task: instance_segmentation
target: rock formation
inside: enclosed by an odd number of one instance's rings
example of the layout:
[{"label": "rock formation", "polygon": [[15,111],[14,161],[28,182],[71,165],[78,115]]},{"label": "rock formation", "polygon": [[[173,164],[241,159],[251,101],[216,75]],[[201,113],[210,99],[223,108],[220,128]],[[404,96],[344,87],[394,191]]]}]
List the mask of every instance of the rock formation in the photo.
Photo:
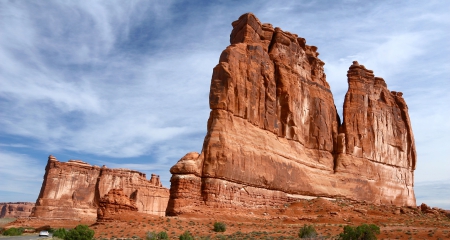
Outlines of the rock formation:
[{"label": "rock formation", "polygon": [[139,212],[158,215],[164,215],[169,196],[169,190],[162,186],[158,176],[153,174],[150,180],[146,179],[146,175],[137,171],[125,169],[111,169],[106,167],[92,166],[87,163],[77,160],[70,160],[67,162],[60,162],[54,157],[50,155],[46,168],[43,184],[38,198],[36,202],[36,206],[31,215],[32,217],[45,218],[95,219],[97,216],[97,209],[99,206],[99,200],[107,194],[112,189],[122,189],[123,193],[132,198]]},{"label": "rock formation", "polygon": [[131,199],[125,194],[122,189],[111,189],[106,195],[99,200],[99,207],[97,213],[97,217],[98,221],[106,221],[114,219],[114,216],[123,213],[123,212],[138,211],[138,209],[136,206],[136,202],[132,199]]},{"label": "rock formation", "polygon": [[14,218],[29,217],[33,207],[34,207],[34,203],[28,202],[3,202],[1,203],[0,204],[0,218]]},{"label": "rock formation", "polygon": [[344,121],[342,126],[334,104],[334,100],[323,69],[324,63],[319,59],[316,47],[307,45],[305,39],[267,24],[262,23],[251,13],[243,15],[232,24],[233,28],[230,38],[230,45],[221,54],[218,65],[213,70],[210,93],[210,105],[211,111],[207,127],[207,132],[201,153],[189,153],[171,168],[172,178],[167,214],[172,215],[193,211],[198,207],[209,206],[229,208],[243,207],[248,208],[280,205],[306,196],[320,196],[399,205],[414,205],[413,174],[416,159],[413,136],[405,102],[400,93],[389,92],[384,81],[356,62],[350,68],[348,74],[349,89],[344,104]]},{"label": "rock formation", "polygon": [[383,78],[375,77],[372,71],[354,61],[347,74],[349,87],[344,102],[344,120],[342,125],[339,129],[337,159],[335,167],[336,172],[351,174],[353,181],[364,179],[368,182],[364,188],[355,188],[353,193],[356,199],[367,199],[363,196],[370,196],[376,202],[384,202],[399,205],[405,205],[416,206],[413,188],[413,174],[416,164],[416,153],[413,134],[407,106],[401,92],[389,91]]}]

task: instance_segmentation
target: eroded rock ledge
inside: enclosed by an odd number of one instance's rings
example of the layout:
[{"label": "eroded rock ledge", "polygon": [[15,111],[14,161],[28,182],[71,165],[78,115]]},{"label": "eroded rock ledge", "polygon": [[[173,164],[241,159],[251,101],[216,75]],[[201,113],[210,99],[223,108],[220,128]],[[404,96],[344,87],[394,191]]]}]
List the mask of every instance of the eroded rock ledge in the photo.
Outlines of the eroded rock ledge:
[{"label": "eroded rock ledge", "polygon": [[126,196],[130,198],[138,212],[164,216],[168,201],[170,191],[162,186],[158,175],[152,174],[150,180],[146,179],[146,174],[137,171],[126,169],[113,169],[105,167],[94,166],[79,160],[70,160],[67,162],[60,162],[54,157],[50,155],[47,164],[42,187],[34,209],[31,214],[31,217],[56,219],[60,218],[65,219],[91,219],[95,220],[97,217],[97,210],[100,206],[108,210],[114,209],[112,199],[121,199],[120,197]]},{"label": "eroded rock ledge", "polygon": [[332,94],[323,69],[324,63],[318,57],[317,47],[306,45],[306,40],[268,24],[263,24],[252,14],[248,12],[232,23],[233,28],[230,38],[230,45],[221,54],[218,65],[213,70],[210,93],[210,115],[202,153],[189,153],[171,168],[172,178],[167,214],[172,215],[194,211],[199,207],[210,206],[228,208],[252,208],[284,204],[304,196],[336,197],[368,202],[399,205],[415,205],[413,186],[413,173],[416,162],[415,145],[406,104],[401,93],[389,91],[384,80],[374,76],[373,72],[355,62],[350,67],[347,75],[349,87],[344,104],[344,113],[342,125],[336,110]]}]

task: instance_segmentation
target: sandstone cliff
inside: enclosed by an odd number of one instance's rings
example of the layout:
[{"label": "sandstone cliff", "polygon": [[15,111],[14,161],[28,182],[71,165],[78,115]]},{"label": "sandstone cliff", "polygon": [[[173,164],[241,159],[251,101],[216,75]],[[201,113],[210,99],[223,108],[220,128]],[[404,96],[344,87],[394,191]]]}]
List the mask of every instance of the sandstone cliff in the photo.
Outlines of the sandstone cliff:
[{"label": "sandstone cliff", "polygon": [[4,202],[0,203],[0,218],[14,218],[29,217],[33,208],[35,204],[30,202]]},{"label": "sandstone cliff", "polygon": [[133,211],[137,212],[139,210],[136,206],[136,202],[124,193],[122,189],[111,189],[106,195],[99,200],[99,207],[97,213],[97,221],[108,221],[113,220],[115,216],[119,215],[125,212],[133,212]]},{"label": "sandstone cliff", "polygon": [[146,179],[146,175],[137,171],[125,169],[111,169],[106,167],[92,166],[84,162],[77,160],[70,160],[67,162],[59,162],[55,157],[50,156],[47,164],[42,187],[38,198],[36,202],[36,206],[31,215],[32,217],[45,218],[95,219],[97,216],[97,209],[99,206],[99,200],[105,196],[112,189],[122,189],[123,193],[132,198],[139,212],[158,215],[164,215],[168,200],[169,195],[169,191],[162,186],[158,176],[153,174],[150,180]]},{"label": "sandstone cliff", "polygon": [[401,205],[414,205],[413,174],[416,159],[412,132],[405,102],[400,93],[388,92],[384,79],[374,77],[373,73],[355,62],[350,68],[348,75],[349,88],[344,105],[344,121],[342,126],[334,104],[334,100],[323,69],[324,63],[319,59],[316,47],[307,45],[305,39],[267,24],[261,24],[253,14],[245,14],[232,24],[233,28],[230,38],[230,45],[221,54],[218,65],[213,70],[210,93],[210,115],[206,135],[201,153],[189,153],[170,169],[172,174],[169,205],[167,211],[169,215],[192,211],[199,206],[210,206],[231,208],[240,207],[251,208],[278,205],[298,199],[305,195],[348,198],[354,200]]}]

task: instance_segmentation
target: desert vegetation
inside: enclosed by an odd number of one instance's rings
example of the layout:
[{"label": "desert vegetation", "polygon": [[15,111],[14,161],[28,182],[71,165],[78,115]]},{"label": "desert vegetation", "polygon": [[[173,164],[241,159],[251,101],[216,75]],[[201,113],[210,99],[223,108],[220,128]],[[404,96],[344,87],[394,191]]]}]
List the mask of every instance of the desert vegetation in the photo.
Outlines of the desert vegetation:
[{"label": "desert vegetation", "polygon": [[214,225],[214,231],[217,232],[225,232],[226,230],[226,224],[222,222],[215,222]]},{"label": "desert vegetation", "polygon": [[339,234],[338,239],[341,240],[352,240],[356,239],[367,240],[373,240],[377,239],[376,235],[381,233],[380,232],[380,228],[374,224],[362,224],[362,225],[355,227],[349,226],[345,226],[344,229],[343,233]]},{"label": "desert vegetation", "polygon": [[167,233],[168,232],[162,231],[158,233],[154,231],[151,232],[147,232],[146,234],[146,238],[144,239],[149,240],[156,240],[169,239],[169,237]]},{"label": "desert vegetation", "polygon": [[22,235],[25,229],[22,227],[18,227],[20,228],[11,227],[13,228],[5,229],[2,233],[2,235],[7,236],[18,236]]},{"label": "desert vegetation", "polygon": [[301,238],[315,238],[317,235],[317,233],[313,225],[307,225],[305,224],[299,231],[299,232],[298,236]]}]

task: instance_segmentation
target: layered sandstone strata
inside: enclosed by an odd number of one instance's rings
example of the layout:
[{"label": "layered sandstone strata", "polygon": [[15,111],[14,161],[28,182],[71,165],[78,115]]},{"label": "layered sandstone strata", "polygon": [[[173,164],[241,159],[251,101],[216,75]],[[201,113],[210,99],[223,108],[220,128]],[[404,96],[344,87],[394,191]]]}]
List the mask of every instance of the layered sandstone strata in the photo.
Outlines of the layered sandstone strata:
[{"label": "layered sandstone strata", "polygon": [[14,218],[29,217],[33,208],[35,204],[30,202],[4,202],[0,203],[0,218]]},{"label": "layered sandstone strata", "polygon": [[206,135],[201,153],[189,153],[170,169],[172,174],[169,205],[167,211],[170,215],[193,211],[196,207],[204,205],[229,208],[240,207],[250,208],[277,205],[292,201],[305,195],[310,196],[340,197],[376,203],[390,203],[398,205],[415,205],[415,199],[412,187],[415,162],[414,142],[405,102],[399,93],[389,92],[383,80],[374,77],[372,73],[356,63],[349,69],[349,89],[344,106],[344,122],[342,126],[334,104],[334,100],[323,69],[324,63],[319,59],[316,47],[307,45],[305,39],[267,24],[261,24],[253,14],[245,14],[232,24],[233,28],[230,38],[230,45],[221,54],[218,65],[213,70],[210,93],[210,115]]},{"label": "layered sandstone strata", "polygon": [[117,216],[125,212],[137,212],[138,210],[135,200],[126,195],[123,191],[123,189],[111,189],[106,195],[99,200],[99,206],[97,212],[97,221],[108,221],[113,220]]},{"label": "layered sandstone strata", "polygon": [[146,179],[146,174],[137,171],[125,169],[112,169],[105,167],[94,166],[78,160],[70,160],[67,162],[59,162],[55,157],[50,156],[47,164],[42,187],[38,198],[36,202],[36,207],[30,216],[41,218],[67,218],[74,219],[78,218],[95,219],[97,216],[97,210],[100,198],[104,197],[112,189],[122,189],[123,193],[132,198],[139,212],[158,215],[164,215],[169,196],[169,190],[163,187],[157,175],[152,175],[150,180]]}]

